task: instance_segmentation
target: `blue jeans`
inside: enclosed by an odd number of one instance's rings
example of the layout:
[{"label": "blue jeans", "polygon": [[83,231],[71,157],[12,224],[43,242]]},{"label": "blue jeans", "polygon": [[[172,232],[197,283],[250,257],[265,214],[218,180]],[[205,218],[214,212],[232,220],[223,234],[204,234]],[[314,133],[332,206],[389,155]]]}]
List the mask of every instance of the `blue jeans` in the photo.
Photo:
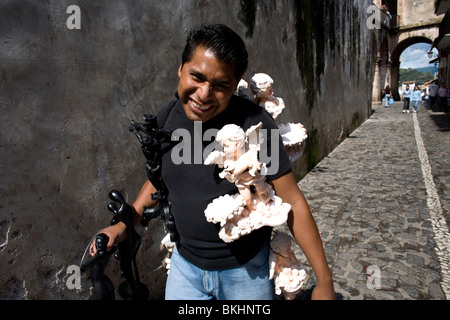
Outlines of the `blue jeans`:
[{"label": "blue jeans", "polygon": [[440,111],[445,111],[447,106],[448,98],[446,97],[439,97],[439,111],[442,112]]},{"label": "blue jeans", "polygon": [[385,97],[385,107],[389,107],[390,94],[386,94]]},{"label": "blue jeans", "polygon": [[410,98],[405,98],[403,99],[404,101],[404,105],[403,110],[409,110],[410,106]]},{"label": "blue jeans", "polygon": [[273,300],[274,288],[273,281],[269,279],[269,249],[267,244],[255,257],[245,264],[238,268],[216,271],[211,271],[200,269],[184,259],[175,248],[171,258],[170,269],[166,285],[166,300]]}]

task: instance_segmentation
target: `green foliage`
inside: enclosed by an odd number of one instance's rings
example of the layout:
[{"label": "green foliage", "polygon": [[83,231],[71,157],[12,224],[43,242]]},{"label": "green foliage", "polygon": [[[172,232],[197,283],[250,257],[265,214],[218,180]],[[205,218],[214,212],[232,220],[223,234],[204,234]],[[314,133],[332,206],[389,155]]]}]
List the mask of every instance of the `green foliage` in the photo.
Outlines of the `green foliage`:
[{"label": "green foliage", "polygon": [[415,81],[417,85],[421,85],[433,79],[434,77],[431,73],[425,72],[420,72],[416,70],[412,69],[400,69],[400,82],[409,81]]}]

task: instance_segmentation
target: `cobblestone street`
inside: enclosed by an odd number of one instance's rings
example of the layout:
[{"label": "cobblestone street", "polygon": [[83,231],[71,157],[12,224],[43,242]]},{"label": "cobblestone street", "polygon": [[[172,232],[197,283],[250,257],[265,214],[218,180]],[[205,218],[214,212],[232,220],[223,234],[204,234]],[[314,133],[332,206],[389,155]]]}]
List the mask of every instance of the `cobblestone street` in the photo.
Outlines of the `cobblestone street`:
[{"label": "cobblestone street", "polygon": [[[320,231],[329,263],[332,270],[338,299],[383,300],[408,299],[450,299],[450,238],[449,234],[450,204],[450,114],[427,111],[422,103],[417,114],[403,114],[401,102],[387,108],[375,103],[373,115],[298,183],[308,201]],[[312,275],[299,298],[307,300],[316,281]],[[297,245],[295,251],[310,276],[313,273]]]}]

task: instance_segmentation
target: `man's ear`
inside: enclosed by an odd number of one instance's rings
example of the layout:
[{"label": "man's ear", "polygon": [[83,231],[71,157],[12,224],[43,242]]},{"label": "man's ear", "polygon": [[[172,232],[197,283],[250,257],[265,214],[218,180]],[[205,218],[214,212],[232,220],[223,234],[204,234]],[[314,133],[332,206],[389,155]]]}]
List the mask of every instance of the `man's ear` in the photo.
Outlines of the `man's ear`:
[{"label": "man's ear", "polygon": [[180,79],[181,75],[182,65],[181,64],[178,70],[178,76]]}]

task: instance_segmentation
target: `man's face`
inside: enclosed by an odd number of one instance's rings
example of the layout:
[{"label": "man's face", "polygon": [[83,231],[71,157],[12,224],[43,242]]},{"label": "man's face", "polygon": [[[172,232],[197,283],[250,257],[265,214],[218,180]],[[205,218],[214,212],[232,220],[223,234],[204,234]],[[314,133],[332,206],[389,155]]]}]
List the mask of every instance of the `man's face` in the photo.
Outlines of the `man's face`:
[{"label": "man's face", "polygon": [[235,76],[235,66],[229,64],[219,59],[210,51],[202,47],[198,47],[196,50],[192,59],[179,68],[178,74],[179,78],[178,93],[181,103],[188,118],[193,121],[199,121],[206,122],[224,111],[227,107],[232,96],[237,86],[238,79]]}]

